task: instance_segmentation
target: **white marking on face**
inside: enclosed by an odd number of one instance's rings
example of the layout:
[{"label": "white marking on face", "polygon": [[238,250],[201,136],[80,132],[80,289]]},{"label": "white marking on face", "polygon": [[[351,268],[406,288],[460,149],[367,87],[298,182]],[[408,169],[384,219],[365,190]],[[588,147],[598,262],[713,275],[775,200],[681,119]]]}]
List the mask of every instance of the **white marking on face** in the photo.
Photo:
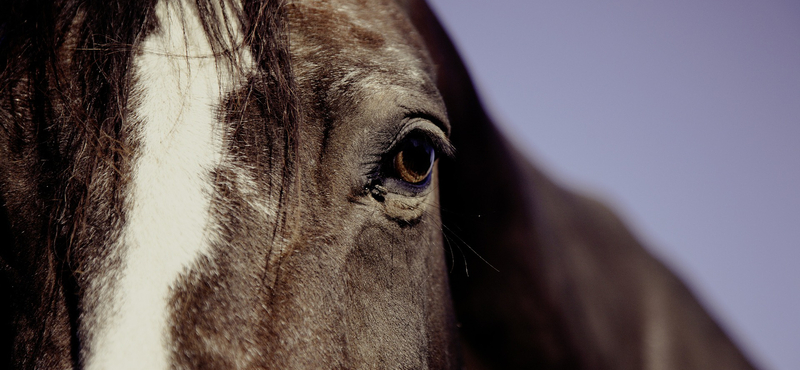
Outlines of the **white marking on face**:
[{"label": "white marking on face", "polygon": [[[187,3],[160,0],[155,8],[160,28],[142,42],[142,52],[133,58],[136,104],[132,105],[139,142],[136,156],[133,160],[130,188],[126,197],[127,219],[118,248],[121,258],[121,268],[113,286],[100,293],[97,326],[89,336],[88,351],[82,355],[87,369],[169,369],[172,352],[169,302],[172,288],[181,274],[188,272],[199,257],[209,252],[215,229],[210,213],[213,185],[211,171],[221,163],[223,156],[223,127],[219,112],[222,99],[243,82],[242,75],[223,58],[215,58],[195,9]],[[236,49],[243,41],[235,21],[226,46],[236,50],[240,73],[249,71],[253,63],[247,48]],[[232,10],[226,9],[228,20],[236,19]]]}]

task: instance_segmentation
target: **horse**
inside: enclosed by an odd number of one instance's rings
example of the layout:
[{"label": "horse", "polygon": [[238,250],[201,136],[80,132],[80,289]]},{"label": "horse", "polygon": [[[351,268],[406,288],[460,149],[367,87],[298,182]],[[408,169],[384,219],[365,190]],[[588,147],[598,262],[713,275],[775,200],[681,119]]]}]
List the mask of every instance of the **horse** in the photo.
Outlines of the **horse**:
[{"label": "horse", "polygon": [[554,183],[508,143],[483,109],[462,62],[439,22],[423,0],[202,0],[96,1],[12,1],[0,15],[0,206],[2,334],[0,356],[4,368],[31,369],[472,368],[613,369],[753,369],[750,363],[670,270],[651,257],[607,206]]}]

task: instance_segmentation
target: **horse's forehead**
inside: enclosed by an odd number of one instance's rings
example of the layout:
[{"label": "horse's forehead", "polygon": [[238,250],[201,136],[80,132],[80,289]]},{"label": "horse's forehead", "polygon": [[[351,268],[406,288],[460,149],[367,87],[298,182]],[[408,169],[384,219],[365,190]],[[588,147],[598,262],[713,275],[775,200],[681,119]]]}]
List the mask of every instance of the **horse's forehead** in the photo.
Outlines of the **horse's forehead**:
[{"label": "horse's forehead", "polygon": [[352,78],[353,74],[368,73],[371,79],[390,79],[395,84],[402,84],[404,80],[416,85],[429,82],[432,74],[432,68],[422,42],[402,8],[392,1],[356,0],[339,0],[335,1],[297,1],[290,4],[288,9],[291,34],[290,47],[295,63],[295,71],[301,83],[306,79],[318,80],[322,77],[329,79],[341,79]]}]

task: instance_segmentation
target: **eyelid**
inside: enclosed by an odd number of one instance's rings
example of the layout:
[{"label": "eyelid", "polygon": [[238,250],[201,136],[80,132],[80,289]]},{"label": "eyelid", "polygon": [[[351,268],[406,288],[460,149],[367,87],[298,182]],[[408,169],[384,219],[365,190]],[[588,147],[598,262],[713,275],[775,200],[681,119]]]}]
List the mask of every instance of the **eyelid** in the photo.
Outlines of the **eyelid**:
[{"label": "eyelid", "polygon": [[430,140],[434,147],[438,155],[442,155],[449,158],[453,157],[455,153],[455,148],[450,142],[447,136],[441,128],[429,120],[422,118],[414,118],[407,124],[403,128],[397,135],[393,141],[390,148],[390,152],[395,150],[399,144],[413,133],[418,132],[424,133]]}]

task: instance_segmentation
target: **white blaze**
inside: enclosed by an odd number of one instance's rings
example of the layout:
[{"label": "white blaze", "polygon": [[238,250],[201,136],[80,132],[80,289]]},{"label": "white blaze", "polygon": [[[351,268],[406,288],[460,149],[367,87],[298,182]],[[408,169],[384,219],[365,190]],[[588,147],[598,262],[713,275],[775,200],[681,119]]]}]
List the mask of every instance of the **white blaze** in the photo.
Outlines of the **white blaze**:
[{"label": "white blaze", "polygon": [[[87,369],[169,369],[172,349],[169,302],[172,288],[181,273],[187,272],[198,258],[209,251],[214,229],[210,215],[210,208],[213,189],[211,172],[223,159],[223,127],[218,114],[223,97],[241,83],[241,79],[233,77],[229,64],[222,58],[215,58],[195,10],[186,4],[162,0],[155,6],[160,29],[147,37],[133,63],[135,78],[134,131],[139,139],[132,165],[130,188],[126,201],[128,212],[121,239],[121,268],[112,290],[105,293],[112,301],[100,303],[96,330],[90,337],[89,350],[84,359]],[[241,36],[235,28],[227,46],[241,44]],[[252,62],[246,50],[238,50],[238,60]],[[228,10],[229,20],[234,18]]]}]

